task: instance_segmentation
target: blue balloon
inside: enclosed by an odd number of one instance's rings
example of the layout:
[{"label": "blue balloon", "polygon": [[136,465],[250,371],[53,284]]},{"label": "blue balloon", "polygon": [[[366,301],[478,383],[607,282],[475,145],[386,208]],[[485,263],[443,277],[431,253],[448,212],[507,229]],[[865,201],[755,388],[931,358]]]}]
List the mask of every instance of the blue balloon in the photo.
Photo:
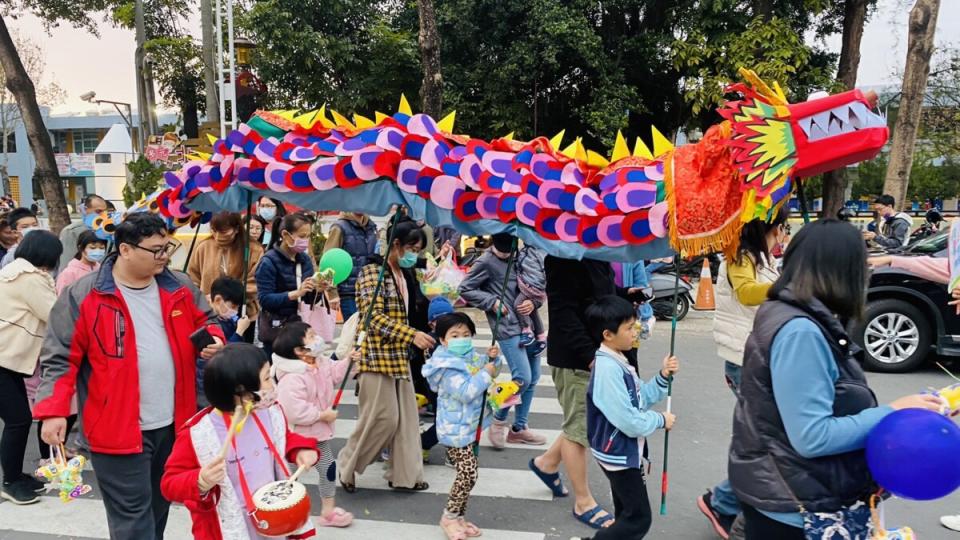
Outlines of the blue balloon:
[{"label": "blue balloon", "polygon": [[935,412],[921,409],[903,409],[888,415],[872,429],[868,437],[866,448],[867,463],[874,478],[880,486],[898,497],[917,500],[931,500],[943,497],[960,487],[960,428],[949,419]]}]

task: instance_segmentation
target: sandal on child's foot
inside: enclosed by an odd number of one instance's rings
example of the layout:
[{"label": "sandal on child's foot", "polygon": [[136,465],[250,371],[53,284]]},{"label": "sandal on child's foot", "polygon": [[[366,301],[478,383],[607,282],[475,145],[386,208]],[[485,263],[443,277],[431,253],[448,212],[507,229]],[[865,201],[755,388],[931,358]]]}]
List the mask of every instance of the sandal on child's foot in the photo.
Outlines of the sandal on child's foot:
[{"label": "sandal on child's foot", "polygon": [[320,516],[316,521],[317,525],[324,527],[334,527],[341,528],[349,526],[353,520],[353,515],[349,512],[347,512],[341,508],[337,507],[327,516]]},{"label": "sandal on child's foot", "polygon": [[456,519],[450,519],[443,517],[439,523],[448,540],[466,540],[467,536],[466,532],[464,531],[460,522]]},{"label": "sandal on child's foot", "polygon": [[474,524],[468,521],[462,516],[458,518],[462,529],[467,536],[473,538],[482,536],[482,531]]}]

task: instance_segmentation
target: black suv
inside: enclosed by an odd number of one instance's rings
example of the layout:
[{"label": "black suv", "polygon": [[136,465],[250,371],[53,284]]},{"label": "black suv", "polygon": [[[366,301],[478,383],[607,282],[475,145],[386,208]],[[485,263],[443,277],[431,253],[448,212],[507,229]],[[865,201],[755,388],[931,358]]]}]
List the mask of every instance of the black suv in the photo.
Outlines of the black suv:
[{"label": "black suv", "polygon": [[[852,328],[851,336],[865,351],[865,368],[874,371],[896,373],[913,370],[924,362],[932,347],[939,355],[960,356],[960,316],[956,315],[954,307],[946,305],[950,299],[946,285],[927,280],[902,269],[883,267],[873,271],[870,277],[867,304],[864,319]],[[918,241],[896,254],[903,256],[947,258],[948,233],[946,229]]]}]

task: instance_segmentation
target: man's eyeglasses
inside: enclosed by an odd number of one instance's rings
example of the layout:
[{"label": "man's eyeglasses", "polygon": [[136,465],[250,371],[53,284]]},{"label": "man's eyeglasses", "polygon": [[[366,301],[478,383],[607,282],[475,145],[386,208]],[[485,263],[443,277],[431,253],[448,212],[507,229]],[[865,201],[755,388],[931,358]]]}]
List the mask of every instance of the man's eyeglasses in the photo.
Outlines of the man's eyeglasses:
[{"label": "man's eyeglasses", "polygon": [[133,247],[153,254],[154,259],[159,261],[165,258],[170,258],[180,247],[182,243],[174,241],[175,242],[170,242],[163,246],[156,248],[148,248],[135,244],[130,243],[129,245]]}]

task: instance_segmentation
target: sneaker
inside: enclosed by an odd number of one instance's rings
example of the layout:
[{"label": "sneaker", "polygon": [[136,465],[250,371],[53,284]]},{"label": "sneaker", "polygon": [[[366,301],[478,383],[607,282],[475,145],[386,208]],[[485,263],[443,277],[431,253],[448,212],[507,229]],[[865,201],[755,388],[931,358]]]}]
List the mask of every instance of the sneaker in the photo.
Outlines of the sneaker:
[{"label": "sneaker", "polygon": [[450,460],[449,456],[445,454],[444,457],[444,466],[454,469],[456,468],[455,464]]},{"label": "sneaker", "polygon": [[730,516],[718,513],[712,506],[712,492],[708,490],[706,493],[697,498],[697,506],[710,522],[717,535],[724,540],[728,540],[730,531],[736,516]]},{"label": "sneaker", "polygon": [[385,448],[381,450],[379,457],[379,461],[384,462],[388,462],[390,459],[390,450],[389,448]]},{"label": "sneaker", "polygon": [[532,343],[526,347],[526,350],[529,355],[538,356],[546,349],[547,345],[546,341],[541,340],[537,340]]},{"label": "sneaker", "polygon": [[942,516],[940,519],[940,523],[945,527],[951,530],[955,531],[960,532],[960,515],[949,515],[947,516]]},{"label": "sneaker", "polygon": [[513,444],[522,444],[536,446],[540,446],[545,445],[547,441],[546,437],[533,431],[526,427],[522,428],[524,429],[518,431],[514,429],[510,430],[506,437],[506,442]]},{"label": "sneaker", "polygon": [[42,481],[32,476],[25,474],[21,474],[21,481],[25,484],[36,493],[41,494],[46,491],[46,484]]},{"label": "sneaker", "polygon": [[535,342],[535,338],[533,334],[529,332],[525,332],[520,335],[519,344],[520,347],[527,347]]},{"label": "sneaker", "polygon": [[509,425],[506,420],[501,421],[496,419],[495,418],[488,432],[488,438],[493,448],[498,449],[503,449],[505,446],[509,431],[511,430]]},{"label": "sneaker", "polygon": [[40,498],[36,492],[27,484],[21,481],[17,481],[9,484],[4,483],[0,489],[0,497],[7,500],[16,505],[27,505],[39,502]]}]

